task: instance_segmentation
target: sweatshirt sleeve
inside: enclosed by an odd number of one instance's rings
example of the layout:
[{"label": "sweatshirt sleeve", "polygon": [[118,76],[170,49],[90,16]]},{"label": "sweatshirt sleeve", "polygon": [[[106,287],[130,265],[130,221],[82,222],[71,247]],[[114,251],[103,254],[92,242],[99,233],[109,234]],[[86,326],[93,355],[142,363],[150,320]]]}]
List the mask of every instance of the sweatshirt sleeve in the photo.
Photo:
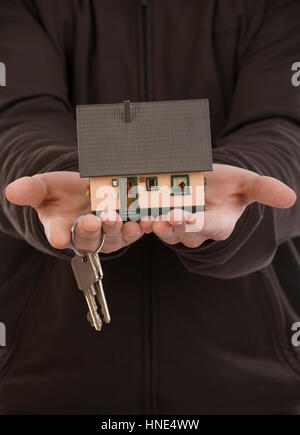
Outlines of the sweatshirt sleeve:
[{"label": "sweatshirt sleeve", "polygon": [[[275,0],[266,2],[265,13],[259,29],[249,42],[245,43],[238,68],[238,76],[232,105],[226,128],[220,133],[215,142],[213,152],[214,163],[222,163],[248,169],[259,174],[276,178],[293,188],[299,197],[300,189],[300,90],[292,84],[292,67],[300,57],[300,34],[299,27],[300,1]],[[277,209],[254,203],[247,207],[237,224],[231,236],[225,241],[207,241],[197,249],[187,248],[181,244],[169,247],[175,250],[181,261],[189,271],[223,279],[229,279],[245,275],[266,267],[272,260],[279,245],[287,240],[300,235],[300,200],[291,209]]]},{"label": "sweatshirt sleeve", "polygon": [[78,171],[78,160],[76,138],[75,112],[68,98],[68,84],[64,53],[60,53],[50,39],[34,14],[24,1],[0,0],[0,59],[6,70],[6,86],[0,87],[0,183],[1,187],[0,204],[0,230],[16,238],[22,239],[41,252],[64,259],[69,259],[74,255],[72,249],[60,250],[51,247],[46,237],[41,223],[35,210],[30,207],[15,206],[5,199],[5,187],[14,180],[24,176],[31,176],[35,174],[56,171]]}]

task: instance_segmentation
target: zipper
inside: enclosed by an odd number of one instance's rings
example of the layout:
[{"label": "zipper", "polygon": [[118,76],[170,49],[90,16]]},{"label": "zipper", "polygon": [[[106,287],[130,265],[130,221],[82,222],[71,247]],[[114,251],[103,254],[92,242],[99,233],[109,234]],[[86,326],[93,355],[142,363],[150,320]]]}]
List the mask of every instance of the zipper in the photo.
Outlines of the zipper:
[{"label": "zipper", "polygon": [[[155,383],[154,376],[154,368],[153,359],[154,355],[153,342],[153,317],[154,301],[152,276],[153,270],[153,247],[151,238],[149,238],[145,244],[146,275],[145,286],[145,329],[146,333],[145,340],[145,357],[146,361],[145,370],[145,377],[146,381],[145,388],[145,413],[149,415],[156,412],[154,387]],[[149,101],[148,70],[149,65],[148,60],[148,21],[147,17],[148,5],[148,0],[140,0],[142,27],[143,79],[144,84],[143,89],[143,93],[144,101]]]}]

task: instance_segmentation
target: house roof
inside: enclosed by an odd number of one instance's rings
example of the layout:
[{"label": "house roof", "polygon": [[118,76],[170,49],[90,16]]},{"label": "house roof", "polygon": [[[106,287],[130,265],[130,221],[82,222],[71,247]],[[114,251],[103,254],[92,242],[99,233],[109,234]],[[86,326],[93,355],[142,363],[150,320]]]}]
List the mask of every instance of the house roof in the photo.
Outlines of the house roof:
[{"label": "house roof", "polygon": [[86,105],[77,106],[77,130],[79,154],[79,168],[81,177],[88,177],[151,174],[208,171],[212,170],[212,159],[209,108],[208,100],[185,100],[181,101],[173,101],[109,104]]}]

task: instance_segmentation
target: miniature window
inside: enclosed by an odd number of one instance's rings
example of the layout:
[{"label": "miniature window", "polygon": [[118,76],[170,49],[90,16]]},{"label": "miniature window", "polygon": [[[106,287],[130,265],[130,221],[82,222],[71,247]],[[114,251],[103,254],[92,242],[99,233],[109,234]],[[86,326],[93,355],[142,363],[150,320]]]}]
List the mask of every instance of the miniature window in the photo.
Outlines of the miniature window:
[{"label": "miniature window", "polygon": [[190,194],[190,190],[189,177],[188,175],[177,175],[175,176],[171,176],[171,187],[172,195],[186,195]]},{"label": "miniature window", "polygon": [[147,191],[159,190],[158,189],[158,181],[157,177],[147,177],[146,180],[146,185]]},{"label": "miniature window", "polygon": [[112,179],[112,185],[113,187],[117,187],[118,185],[118,180],[116,179]]}]

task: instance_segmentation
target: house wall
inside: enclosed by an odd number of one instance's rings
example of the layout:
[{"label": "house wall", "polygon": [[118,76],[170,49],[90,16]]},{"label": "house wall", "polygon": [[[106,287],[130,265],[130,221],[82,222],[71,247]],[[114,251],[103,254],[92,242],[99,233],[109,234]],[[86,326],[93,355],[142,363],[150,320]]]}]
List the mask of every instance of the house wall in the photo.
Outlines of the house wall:
[{"label": "house wall", "polygon": [[[139,175],[137,177],[138,182],[139,206],[142,209],[166,207],[172,207],[192,206],[194,205],[201,206],[205,204],[204,197],[204,172],[194,172],[192,173],[185,173],[189,175],[191,194],[185,195],[170,195],[171,179],[171,175],[183,175],[184,173],[165,174]],[[94,177],[90,179],[91,205],[92,211],[103,210],[107,206],[112,209],[119,210],[119,187],[112,187],[112,179],[119,179],[119,177],[115,177]],[[152,176],[158,178],[159,190],[150,191],[146,191],[146,178]],[[144,177],[145,181],[141,183],[140,178]],[[133,176],[129,174],[128,178]],[[126,179],[126,176],[121,177]]]}]

